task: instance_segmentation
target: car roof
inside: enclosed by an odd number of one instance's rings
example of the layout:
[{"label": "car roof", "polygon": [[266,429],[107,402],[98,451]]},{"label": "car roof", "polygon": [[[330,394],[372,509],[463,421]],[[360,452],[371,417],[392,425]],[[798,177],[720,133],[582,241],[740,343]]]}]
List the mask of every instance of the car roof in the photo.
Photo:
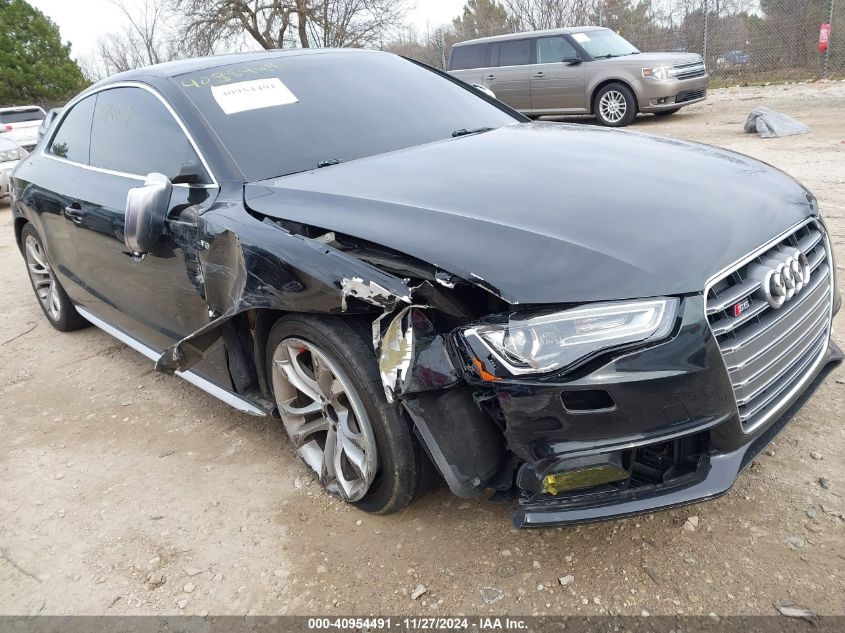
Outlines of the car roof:
[{"label": "car roof", "polygon": [[43,110],[40,106],[34,105],[29,106],[24,106],[4,107],[0,107],[0,113],[19,112],[23,112],[37,110],[43,112]]},{"label": "car roof", "polygon": [[604,27],[592,26],[577,26],[573,27],[568,27],[507,34],[480,38],[458,42],[453,47],[461,46],[471,44],[493,42],[514,39],[522,39],[528,37],[537,37],[595,31],[603,30],[601,31],[611,30]]},{"label": "car roof", "polygon": [[378,54],[382,52],[370,50],[347,48],[341,49],[321,48],[319,49],[293,49],[289,50],[275,49],[256,52],[249,52],[233,53],[167,62],[131,70],[113,75],[96,83],[94,87],[100,87],[111,83],[152,78],[166,79],[192,72],[215,68],[228,65],[260,61],[278,58],[289,58],[306,55],[368,54]]}]

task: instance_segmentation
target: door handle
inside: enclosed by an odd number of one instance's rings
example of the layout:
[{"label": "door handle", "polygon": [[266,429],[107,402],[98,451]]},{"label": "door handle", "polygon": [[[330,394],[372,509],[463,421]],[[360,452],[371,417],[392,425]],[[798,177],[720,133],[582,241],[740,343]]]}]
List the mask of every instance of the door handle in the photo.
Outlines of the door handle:
[{"label": "door handle", "polygon": [[533,75],[533,78],[540,78],[544,77],[544,74],[541,70]]},{"label": "door handle", "polygon": [[75,223],[78,225],[87,214],[81,207],[78,203],[73,203],[64,208],[64,214]]},{"label": "door handle", "polygon": [[486,77],[486,79],[491,80],[495,79],[495,75],[493,74],[488,74]]}]

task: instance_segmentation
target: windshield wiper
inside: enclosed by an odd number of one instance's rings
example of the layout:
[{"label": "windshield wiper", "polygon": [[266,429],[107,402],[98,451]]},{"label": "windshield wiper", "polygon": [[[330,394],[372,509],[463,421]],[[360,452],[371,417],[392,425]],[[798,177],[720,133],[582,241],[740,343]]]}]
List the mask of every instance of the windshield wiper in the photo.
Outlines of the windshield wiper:
[{"label": "windshield wiper", "polygon": [[478,128],[468,129],[462,128],[454,131],[450,134],[454,138],[474,134],[486,132],[493,130],[495,128],[489,127],[480,127]]},{"label": "windshield wiper", "polygon": [[336,158],[331,158],[333,159],[322,160],[317,163],[317,168],[322,168],[330,166],[336,165],[342,162],[341,160]]}]

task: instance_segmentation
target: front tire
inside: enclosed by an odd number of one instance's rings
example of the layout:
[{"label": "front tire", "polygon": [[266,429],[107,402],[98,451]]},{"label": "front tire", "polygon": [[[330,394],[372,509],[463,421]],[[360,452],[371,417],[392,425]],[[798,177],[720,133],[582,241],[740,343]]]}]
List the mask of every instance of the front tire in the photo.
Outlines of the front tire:
[{"label": "front tire", "polygon": [[351,319],[320,315],[288,315],[276,322],[269,334],[266,348],[268,377],[282,421],[297,453],[315,474],[326,490],[365,511],[376,514],[388,514],[402,509],[430,487],[433,468],[412,431],[411,424],[397,405],[386,401],[371,342],[367,336],[367,330]]},{"label": "front tire", "polygon": [[626,126],[633,122],[637,115],[638,107],[636,99],[632,91],[625,85],[621,83],[611,83],[601,88],[596,95],[594,101],[594,113],[599,123],[609,127],[621,127]]},{"label": "front tire", "polygon": [[88,325],[87,321],[79,315],[63,288],[56,277],[50,264],[40,237],[32,225],[28,223],[22,228],[21,237],[28,274],[32,287],[43,313],[54,328],[63,332],[67,332],[79,329]]}]

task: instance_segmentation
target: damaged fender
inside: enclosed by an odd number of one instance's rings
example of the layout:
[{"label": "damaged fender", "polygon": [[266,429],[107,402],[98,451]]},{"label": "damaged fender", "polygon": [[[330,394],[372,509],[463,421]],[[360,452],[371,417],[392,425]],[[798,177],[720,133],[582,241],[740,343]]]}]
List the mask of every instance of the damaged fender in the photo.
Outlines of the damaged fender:
[{"label": "damaged fender", "polygon": [[501,469],[506,454],[504,438],[490,418],[476,405],[469,387],[461,382],[447,350],[445,336],[437,331],[426,313],[427,306],[411,305],[400,310],[392,319],[381,336],[377,336],[382,317],[374,322],[374,339],[377,343],[379,368],[387,399],[391,402],[398,399],[413,421],[417,435],[454,495],[465,498],[477,496]]},{"label": "damaged fender", "polygon": [[[391,310],[401,303],[410,303],[411,289],[405,281],[382,271],[368,263],[340,251],[326,244],[289,232],[272,222],[255,220],[255,226],[241,227],[238,234],[229,230],[215,231],[214,211],[210,211],[198,220],[206,226],[198,234],[206,236],[198,248],[199,270],[198,275],[208,307],[210,322],[165,350],[156,363],[156,369],[165,373],[189,370],[222,342],[222,327],[235,316],[252,309],[271,309],[287,311],[332,313],[373,311],[372,305],[384,310]],[[349,305],[351,298],[357,300],[354,306]]]},{"label": "damaged fender", "polygon": [[448,352],[447,336],[434,327],[435,313],[463,321],[470,317],[463,306],[450,295],[456,283],[464,281],[440,270],[435,278],[412,286],[409,280],[392,275],[325,240],[313,239],[290,231],[271,220],[254,218],[235,232],[226,228],[218,231],[214,208],[197,218],[195,283],[208,305],[209,322],[165,350],[156,363],[157,370],[169,373],[188,370],[223,343],[227,324],[238,315],[254,309],[324,313],[368,313],[373,315],[373,339],[386,398],[401,405],[407,412],[423,445],[454,493],[462,497],[477,496],[500,469],[507,450],[500,430],[475,402],[471,389],[463,382]]}]

